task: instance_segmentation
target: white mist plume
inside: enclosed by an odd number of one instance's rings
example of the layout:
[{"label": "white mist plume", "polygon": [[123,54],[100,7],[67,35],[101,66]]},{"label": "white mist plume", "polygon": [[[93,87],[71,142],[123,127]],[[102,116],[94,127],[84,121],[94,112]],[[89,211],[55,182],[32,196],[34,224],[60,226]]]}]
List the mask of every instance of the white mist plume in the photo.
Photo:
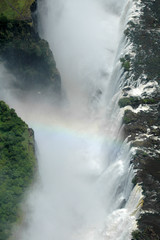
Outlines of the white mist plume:
[{"label": "white mist plume", "polygon": [[[38,146],[39,178],[25,204],[26,217],[23,224],[15,229],[14,235],[16,240],[104,240],[107,236],[107,240],[129,240],[133,222],[128,209],[118,210],[124,206],[131,189],[131,181],[127,182],[132,176],[129,166],[129,147],[126,143],[122,144],[120,133],[121,113],[116,106],[117,94],[113,101],[107,96],[111,96],[109,80],[113,69],[113,64],[119,41],[119,24],[121,11],[125,1],[85,0],[44,0],[40,5],[40,20],[42,25],[41,36],[48,40],[55,56],[56,61],[62,77],[62,86],[68,102],[67,106],[54,106],[49,102],[40,97],[36,98],[30,94],[21,103],[13,96],[12,107],[16,107],[17,112],[34,128],[36,140]],[[128,221],[128,228],[120,235],[120,225],[122,229]],[[110,219],[114,220],[110,226]],[[9,97],[8,103],[12,101]]]},{"label": "white mist plume", "polygon": [[76,105],[75,108],[82,102],[82,109],[86,103],[87,105],[88,96],[95,95],[97,88],[101,89],[107,86],[107,79],[112,70],[115,52],[119,41],[118,27],[119,23],[119,16],[111,13],[109,8],[104,9],[104,2],[93,0],[81,0],[55,1],[46,1],[40,5],[41,13],[41,20],[43,27],[43,32],[42,37],[47,38],[54,53],[59,71],[60,69],[62,80],[62,86],[67,95],[70,100],[70,104]]}]

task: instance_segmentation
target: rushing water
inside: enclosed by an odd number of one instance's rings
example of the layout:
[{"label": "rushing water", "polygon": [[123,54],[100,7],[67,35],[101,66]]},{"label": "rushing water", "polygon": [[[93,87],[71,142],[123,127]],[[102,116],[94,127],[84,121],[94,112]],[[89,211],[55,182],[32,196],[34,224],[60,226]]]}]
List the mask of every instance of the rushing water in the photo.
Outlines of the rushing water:
[{"label": "rushing water", "polygon": [[120,65],[117,61],[117,56],[121,50],[119,46],[127,12],[125,10],[126,1],[104,0],[44,0],[39,5],[39,11],[41,26],[40,30],[42,37],[48,40],[55,57],[62,79],[63,103],[57,106],[45,101],[33,102],[33,97],[27,98],[25,103],[14,101],[18,112],[34,128],[38,149],[39,177],[25,203],[26,215],[24,224],[15,230],[16,239],[23,240],[106,240],[131,240],[131,232],[135,224],[135,218],[133,213],[139,200],[135,191],[129,199],[132,187],[131,181],[133,174],[130,164],[130,156],[129,145],[123,141],[121,134],[121,126],[122,114],[117,105],[119,94],[118,80],[121,74]]}]

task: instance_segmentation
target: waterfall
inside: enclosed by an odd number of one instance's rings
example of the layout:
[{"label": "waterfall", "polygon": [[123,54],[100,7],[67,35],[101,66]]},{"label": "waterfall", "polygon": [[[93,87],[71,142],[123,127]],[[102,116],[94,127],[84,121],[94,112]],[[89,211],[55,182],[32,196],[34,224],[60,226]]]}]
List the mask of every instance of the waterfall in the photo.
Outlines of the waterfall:
[{"label": "waterfall", "polygon": [[40,35],[48,41],[53,52],[62,78],[62,84],[63,98],[62,103],[57,106],[51,102],[40,99],[39,102],[33,101],[34,97],[30,96],[25,102],[14,101],[17,110],[34,130],[37,144],[37,155],[39,167],[38,179],[28,196],[23,206],[25,218],[24,223],[13,231],[17,240],[76,240],[80,239],[87,240],[131,240],[131,233],[136,224],[136,215],[140,206],[141,190],[137,185],[133,191],[132,180],[134,173],[130,163],[131,155],[129,143],[122,138],[122,120],[123,112],[117,107],[120,94],[120,80],[122,71],[119,58],[125,44],[122,34],[128,12],[129,4],[127,5],[126,0],[117,1],[113,0],[46,0],[39,3],[39,20],[41,24]]}]

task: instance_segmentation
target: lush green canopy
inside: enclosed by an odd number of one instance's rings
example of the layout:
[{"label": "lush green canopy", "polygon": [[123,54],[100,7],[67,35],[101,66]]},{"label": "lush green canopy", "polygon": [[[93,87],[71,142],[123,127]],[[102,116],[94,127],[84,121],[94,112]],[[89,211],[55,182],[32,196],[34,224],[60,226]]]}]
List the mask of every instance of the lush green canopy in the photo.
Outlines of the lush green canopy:
[{"label": "lush green canopy", "polygon": [[19,203],[21,202],[25,190],[30,184],[33,178],[36,162],[34,152],[34,145],[33,132],[17,115],[14,110],[9,108],[3,101],[0,101],[0,239],[5,240],[9,237],[11,229],[13,223],[20,219]]}]

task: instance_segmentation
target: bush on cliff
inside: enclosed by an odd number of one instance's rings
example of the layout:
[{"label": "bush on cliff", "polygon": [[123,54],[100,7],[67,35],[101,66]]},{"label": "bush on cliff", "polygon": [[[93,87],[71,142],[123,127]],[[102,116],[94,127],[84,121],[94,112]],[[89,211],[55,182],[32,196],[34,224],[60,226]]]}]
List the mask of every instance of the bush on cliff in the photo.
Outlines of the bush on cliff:
[{"label": "bush on cliff", "polygon": [[14,110],[9,108],[3,101],[0,101],[0,240],[7,240],[11,232],[12,224],[17,221],[20,213],[19,210],[19,204],[22,200],[25,189],[30,185],[35,171],[36,161],[34,153],[34,141],[32,131],[28,129],[28,127],[17,115]]}]

